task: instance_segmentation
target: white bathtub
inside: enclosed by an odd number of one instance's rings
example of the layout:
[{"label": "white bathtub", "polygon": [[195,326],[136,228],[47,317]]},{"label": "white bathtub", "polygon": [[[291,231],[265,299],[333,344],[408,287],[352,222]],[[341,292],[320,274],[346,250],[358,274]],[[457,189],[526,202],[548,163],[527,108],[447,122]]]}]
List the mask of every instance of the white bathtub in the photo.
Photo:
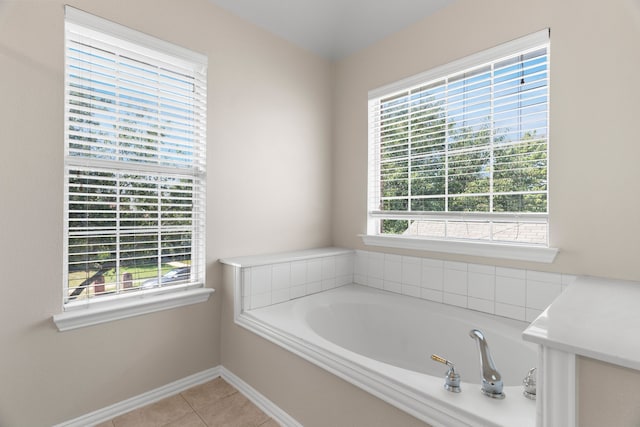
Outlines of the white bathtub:
[{"label": "white bathtub", "polygon": [[[349,285],[267,307],[243,312],[235,320],[240,324],[424,421],[435,426],[535,426],[535,403],[522,395],[522,379],[537,362],[536,347],[521,340],[521,334],[527,323],[502,318],[356,285]],[[467,333],[474,328],[483,330],[497,367],[502,376],[507,397],[502,401],[481,395],[479,359],[476,343]],[[457,394],[446,391],[443,387],[446,367],[429,359],[433,352],[454,362],[462,378],[462,392]]]}]

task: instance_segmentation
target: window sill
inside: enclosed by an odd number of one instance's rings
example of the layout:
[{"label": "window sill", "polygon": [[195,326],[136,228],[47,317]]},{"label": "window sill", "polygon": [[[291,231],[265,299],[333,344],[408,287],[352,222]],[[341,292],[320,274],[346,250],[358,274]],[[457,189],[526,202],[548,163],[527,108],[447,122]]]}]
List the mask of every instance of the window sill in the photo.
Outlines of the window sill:
[{"label": "window sill", "polygon": [[111,303],[96,306],[88,305],[84,307],[64,312],[53,316],[53,320],[60,332],[131,317],[198,303],[207,301],[209,297],[216,290],[209,288],[198,288],[177,292],[172,292],[151,297],[122,301],[115,301]]},{"label": "window sill", "polygon": [[476,256],[543,263],[552,263],[560,249],[543,247],[512,244],[506,244],[478,242],[472,242],[452,241],[394,236],[366,235],[360,235],[365,245],[429,251],[453,254]]}]

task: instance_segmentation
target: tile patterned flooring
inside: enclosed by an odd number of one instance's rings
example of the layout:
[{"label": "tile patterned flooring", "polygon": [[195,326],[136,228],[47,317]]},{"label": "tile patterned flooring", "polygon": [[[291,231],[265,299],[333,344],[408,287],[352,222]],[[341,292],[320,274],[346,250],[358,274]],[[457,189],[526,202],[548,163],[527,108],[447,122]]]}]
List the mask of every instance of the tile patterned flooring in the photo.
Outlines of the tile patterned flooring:
[{"label": "tile patterned flooring", "polygon": [[233,387],[221,378],[218,378],[194,387],[168,398],[119,416],[95,427],[279,427],[278,423],[273,420]]}]

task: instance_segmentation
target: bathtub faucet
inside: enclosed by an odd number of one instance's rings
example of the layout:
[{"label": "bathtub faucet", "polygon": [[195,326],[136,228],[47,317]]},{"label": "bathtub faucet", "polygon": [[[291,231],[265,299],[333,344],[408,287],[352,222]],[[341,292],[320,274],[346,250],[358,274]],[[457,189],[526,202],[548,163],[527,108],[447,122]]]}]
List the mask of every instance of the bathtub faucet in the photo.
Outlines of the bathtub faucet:
[{"label": "bathtub faucet", "polygon": [[506,396],[503,392],[503,382],[500,373],[498,372],[492,359],[488,344],[483,334],[480,330],[474,329],[469,332],[469,336],[477,341],[480,357],[480,363],[482,384],[481,389],[482,393],[490,397],[498,399],[502,399]]},{"label": "bathtub faucet", "polygon": [[431,358],[433,360],[442,363],[448,366],[449,368],[445,375],[445,383],[444,388],[451,392],[457,393],[461,392],[460,382],[461,384],[460,375],[456,373],[454,364],[450,361],[442,357],[432,353]]}]

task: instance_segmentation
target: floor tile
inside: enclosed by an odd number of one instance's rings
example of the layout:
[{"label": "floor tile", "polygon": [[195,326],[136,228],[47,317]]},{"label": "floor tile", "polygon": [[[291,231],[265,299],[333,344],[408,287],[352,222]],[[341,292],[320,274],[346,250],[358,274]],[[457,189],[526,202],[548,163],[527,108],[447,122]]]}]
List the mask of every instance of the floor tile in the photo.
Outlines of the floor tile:
[{"label": "floor tile", "polygon": [[223,398],[237,392],[237,390],[221,378],[219,377],[215,379],[189,389],[181,393],[184,398],[194,409],[198,409],[210,405]]},{"label": "floor tile", "polygon": [[164,425],[163,427],[207,427],[200,417],[194,412],[192,412],[179,419],[172,422]]},{"label": "floor tile", "polygon": [[236,393],[219,400],[213,404],[197,410],[197,412],[209,427],[257,427],[269,420],[269,417],[240,393]]},{"label": "floor tile", "polygon": [[179,419],[194,411],[181,395],[175,395],[152,404],[135,410],[121,416],[112,419],[114,427],[160,427]]},{"label": "floor tile", "polygon": [[108,421],[99,424],[93,427],[114,427],[114,426],[112,421]]},{"label": "floor tile", "polygon": [[275,420],[271,419],[269,419],[264,423],[259,426],[260,427],[280,427],[280,423],[279,425]]}]

